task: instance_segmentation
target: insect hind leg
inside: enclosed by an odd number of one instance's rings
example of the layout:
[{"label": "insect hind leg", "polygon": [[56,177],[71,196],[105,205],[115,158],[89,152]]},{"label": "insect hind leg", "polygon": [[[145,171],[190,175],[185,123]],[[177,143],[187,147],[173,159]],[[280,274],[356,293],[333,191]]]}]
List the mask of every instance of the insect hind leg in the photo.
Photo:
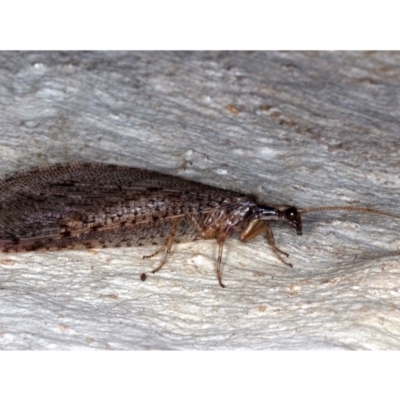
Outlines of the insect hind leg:
[{"label": "insect hind leg", "polygon": [[164,251],[165,251],[164,256],[158,267],[152,271],[153,274],[160,270],[165,264],[171,251],[174,240],[176,233],[177,230],[180,224],[181,220],[176,219],[172,222],[169,234],[166,239],[164,244],[158,248],[155,252],[149,255],[145,256],[143,256],[143,259],[147,258],[151,258],[156,255]]},{"label": "insect hind leg", "polygon": [[143,259],[146,259],[151,258],[164,251],[166,246],[166,244],[161,245],[155,252],[154,252],[148,255],[143,256]]},{"label": "insect hind leg", "polygon": [[223,247],[225,240],[225,238],[221,238],[217,240],[217,242],[219,246],[218,251],[217,266],[216,270],[217,274],[217,278],[220,286],[223,288],[225,288],[225,286],[222,282],[222,269],[221,271],[222,265],[222,257]]}]

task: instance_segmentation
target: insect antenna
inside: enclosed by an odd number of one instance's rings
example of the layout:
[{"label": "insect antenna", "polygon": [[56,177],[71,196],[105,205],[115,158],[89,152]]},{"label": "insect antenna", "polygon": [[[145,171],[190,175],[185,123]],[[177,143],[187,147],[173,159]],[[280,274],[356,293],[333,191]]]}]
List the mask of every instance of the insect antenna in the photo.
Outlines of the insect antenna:
[{"label": "insect antenna", "polygon": [[400,215],[398,215],[372,208],[365,207],[349,206],[323,206],[319,207],[313,207],[301,209],[298,209],[298,212],[302,215],[308,213],[326,211],[346,211],[359,213],[363,213],[376,214],[386,216],[397,219],[400,219]]}]

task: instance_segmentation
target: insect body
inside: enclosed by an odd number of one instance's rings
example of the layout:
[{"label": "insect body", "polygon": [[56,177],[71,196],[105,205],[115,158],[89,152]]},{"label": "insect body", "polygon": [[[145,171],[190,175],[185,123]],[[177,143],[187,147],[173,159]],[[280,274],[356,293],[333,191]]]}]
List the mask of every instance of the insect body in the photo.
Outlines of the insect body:
[{"label": "insect body", "polygon": [[302,232],[301,215],[310,212],[329,210],[340,210],[375,213],[400,218],[379,210],[342,206],[312,208],[300,210],[293,206],[271,206],[259,203],[251,196],[206,185],[166,174],[123,166],[93,163],[67,163],[40,167],[27,170],[8,176],[0,181],[0,252],[38,251],[103,247],[138,246],[153,244],[162,246],[147,258],[164,251],[164,257],[156,271],[164,265],[174,243],[199,239],[215,239],[218,244],[217,277],[220,285],[224,287],[221,276],[222,251],[225,240],[237,232],[241,241],[246,242],[263,233],[272,249],[280,260],[290,266],[282,257],[289,255],[276,247],[269,221],[282,221],[290,224],[300,236]]}]

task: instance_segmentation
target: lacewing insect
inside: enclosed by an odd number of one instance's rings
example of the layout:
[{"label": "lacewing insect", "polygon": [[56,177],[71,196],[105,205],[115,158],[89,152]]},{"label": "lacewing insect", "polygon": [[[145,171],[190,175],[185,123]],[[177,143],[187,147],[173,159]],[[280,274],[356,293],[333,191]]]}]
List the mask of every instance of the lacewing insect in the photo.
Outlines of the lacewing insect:
[{"label": "lacewing insect", "polygon": [[[29,169],[7,176],[0,181],[0,252],[38,251],[85,248],[154,245],[160,246],[149,258],[163,252],[163,259],[153,273],[159,271],[166,262],[174,243],[202,239],[216,239],[218,246],[218,255],[216,269],[218,283],[223,287],[221,271],[223,247],[227,238],[238,232],[241,242],[247,242],[264,233],[268,243],[278,259],[288,266],[293,266],[282,258],[289,255],[276,247],[270,222],[285,222],[294,228],[298,235],[302,234],[302,215],[313,212],[342,211],[377,214],[394,218],[400,217],[384,211],[370,208],[343,206],[316,207],[303,209],[288,205],[273,206],[259,202],[252,196],[203,184],[167,174],[124,166],[83,162],[50,165]],[[146,280],[146,274],[141,274],[141,281]]]}]

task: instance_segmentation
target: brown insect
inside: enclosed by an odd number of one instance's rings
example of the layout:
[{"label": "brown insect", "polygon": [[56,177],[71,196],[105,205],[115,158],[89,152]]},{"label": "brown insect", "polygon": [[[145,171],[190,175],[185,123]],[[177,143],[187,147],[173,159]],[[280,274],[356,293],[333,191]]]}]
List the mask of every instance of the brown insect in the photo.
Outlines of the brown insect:
[{"label": "brown insect", "polygon": [[[396,218],[400,217],[380,210],[368,208],[345,206],[318,207],[302,209],[287,205],[272,206],[258,202],[252,196],[222,189],[158,172],[123,166],[93,163],[64,163],[30,169],[6,177],[0,181],[0,252],[37,251],[105,247],[156,245],[162,246],[145,259],[164,251],[163,259],[153,273],[159,271],[166,262],[173,243],[202,239],[215,239],[219,245],[216,271],[219,284],[223,287],[221,272],[223,245],[227,238],[238,232],[241,242],[247,242],[259,235],[265,233],[267,241],[277,258],[288,266],[293,266],[281,257],[289,255],[276,246],[270,225],[270,221],[285,222],[292,226],[298,234],[302,234],[302,214],[320,211],[346,211],[378,214]],[[146,274],[141,274],[141,280],[145,280]]]}]

